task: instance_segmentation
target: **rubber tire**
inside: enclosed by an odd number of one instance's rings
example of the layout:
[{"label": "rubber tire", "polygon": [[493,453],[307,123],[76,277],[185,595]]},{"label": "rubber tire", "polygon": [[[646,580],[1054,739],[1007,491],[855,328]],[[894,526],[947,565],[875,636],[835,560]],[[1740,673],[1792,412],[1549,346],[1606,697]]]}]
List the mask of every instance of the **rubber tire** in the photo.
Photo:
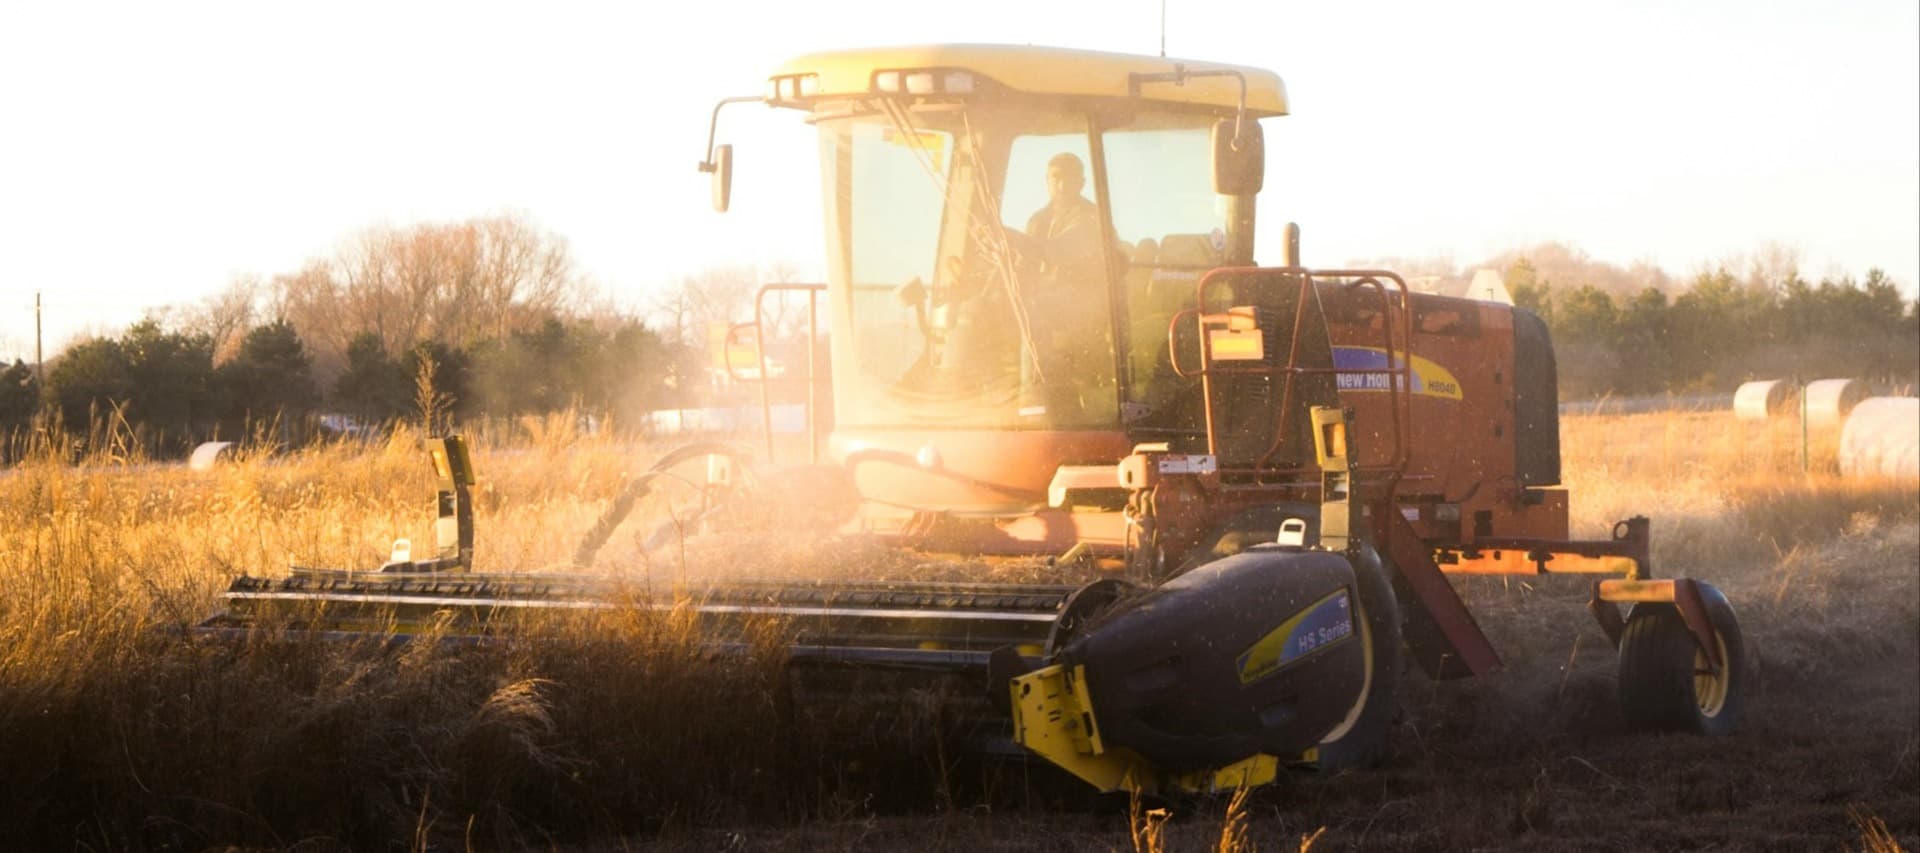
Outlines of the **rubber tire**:
[{"label": "rubber tire", "polygon": [[1364,640],[1372,645],[1372,680],[1358,716],[1350,729],[1338,738],[1319,745],[1317,765],[1324,773],[1375,766],[1386,756],[1390,730],[1398,712],[1398,687],[1402,670],[1402,618],[1384,560],[1367,547],[1353,566],[1366,632]]},{"label": "rubber tire", "polygon": [[1619,647],[1619,696],[1624,717],[1630,731],[1683,731],[1715,736],[1731,735],[1737,728],[1744,708],[1748,671],[1743,638],[1732,606],[1718,590],[1702,582],[1697,586],[1708,618],[1723,644],[1726,658],[1723,676],[1728,679],[1726,694],[1716,710],[1703,710],[1697,697],[1694,680],[1698,645],[1674,604],[1644,603],[1635,605],[1628,616]]}]

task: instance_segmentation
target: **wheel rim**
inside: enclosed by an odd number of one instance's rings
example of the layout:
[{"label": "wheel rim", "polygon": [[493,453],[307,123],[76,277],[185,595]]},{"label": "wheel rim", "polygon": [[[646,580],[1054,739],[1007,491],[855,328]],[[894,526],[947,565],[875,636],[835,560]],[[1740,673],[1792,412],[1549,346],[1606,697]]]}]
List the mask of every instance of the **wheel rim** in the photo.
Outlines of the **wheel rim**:
[{"label": "wheel rim", "polygon": [[1724,639],[1716,634],[1715,643],[1718,656],[1723,664],[1717,674],[1714,669],[1704,649],[1695,648],[1693,686],[1697,708],[1704,717],[1716,717],[1724,710],[1730,689],[1732,663],[1728,655]]}]

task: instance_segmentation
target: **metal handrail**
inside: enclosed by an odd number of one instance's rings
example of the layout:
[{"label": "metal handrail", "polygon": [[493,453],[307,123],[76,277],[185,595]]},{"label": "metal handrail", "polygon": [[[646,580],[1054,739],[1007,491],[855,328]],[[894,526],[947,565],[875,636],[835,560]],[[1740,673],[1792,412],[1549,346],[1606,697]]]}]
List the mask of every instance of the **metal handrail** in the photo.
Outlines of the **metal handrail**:
[{"label": "metal handrail", "polygon": [[[1336,376],[1341,372],[1365,375],[1383,373],[1388,376],[1389,406],[1393,416],[1393,451],[1386,462],[1360,470],[1391,471],[1396,481],[1410,460],[1410,451],[1406,445],[1406,434],[1410,427],[1410,404],[1412,380],[1411,323],[1412,312],[1408,290],[1403,279],[1393,272],[1362,270],[1319,271],[1325,277],[1355,279],[1347,285],[1352,288],[1371,287],[1378,293],[1382,314],[1382,329],[1388,366],[1384,369],[1335,370]],[[1395,348],[1393,299],[1381,279],[1382,275],[1394,281],[1399,291],[1401,337],[1406,349],[1399,350]],[[1399,368],[1394,367],[1396,356],[1401,360]]]},{"label": "metal handrail", "polygon": [[[1214,420],[1213,375],[1250,374],[1285,377],[1281,409],[1271,445],[1250,468],[1222,468],[1223,473],[1249,473],[1259,477],[1317,472],[1306,467],[1282,468],[1269,465],[1287,441],[1296,376],[1332,374],[1384,375],[1388,376],[1389,407],[1392,414],[1392,451],[1384,462],[1358,467],[1357,472],[1391,474],[1390,492],[1410,459],[1405,437],[1409,426],[1412,377],[1410,304],[1406,282],[1393,272],[1364,270],[1313,270],[1297,267],[1223,267],[1208,271],[1195,285],[1195,307],[1176,312],[1169,320],[1168,337],[1171,366],[1178,377],[1201,379],[1208,452],[1218,456],[1218,431]],[[1288,356],[1283,366],[1214,365],[1208,330],[1224,324],[1224,316],[1212,316],[1203,312],[1209,290],[1231,276],[1258,282],[1287,275],[1297,276],[1299,290]],[[1377,292],[1383,317],[1382,334],[1388,366],[1381,368],[1302,367],[1299,363],[1300,333],[1306,324],[1306,299],[1319,299],[1316,279],[1353,279],[1348,287],[1368,287]],[[1200,336],[1202,364],[1198,370],[1189,370],[1179,363],[1178,330],[1187,317],[1194,317]],[[1390,280],[1399,292],[1401,310],[1396,313],[1386,282]],[[1403,340],[1408,347],[1404,350],[1395,345]]]},{"label": "metal handrail", "polygon": [[765,300],[770,293],[805,292],[808,297],[807,364],[807,400],[806,417],[809,447],[809,463],[819,463],[820,444],[818,432],[820,372],[817,363],[819,336],[818,309],[819,295],[827,290],[827,285],[819,283],[773,283],[764,285],[756,292],[754,303],[754,320],[750,323],[732,324],[722,345],[722,357],[728,376],[736,382],[751,381],[734,370],[731,354],[731,344],[734,330],[751,326],[754,330],[755,349],[761,393],[763,424],[768,462],[774,461],[775,447],[771,400],[771,387],[765,344]]}]

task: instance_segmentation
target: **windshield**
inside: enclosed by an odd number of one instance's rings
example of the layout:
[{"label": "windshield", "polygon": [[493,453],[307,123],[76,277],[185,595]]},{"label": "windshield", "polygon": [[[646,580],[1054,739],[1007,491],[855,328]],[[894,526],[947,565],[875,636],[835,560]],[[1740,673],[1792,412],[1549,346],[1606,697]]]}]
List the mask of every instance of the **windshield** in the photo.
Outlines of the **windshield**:
[{"label": "windshield", "polygon": [[847,426],[1066,429],[1115,428],[1123,424],[1181,429],[1197,426],[1198,410],[1181,402],[1192,383],[1172,376],[1166,333],[1172,315],[1190,304],[1198,273],[1224,262],[1226,222],[1220,197],[1211,192],[1209,115],[1113,107],[1072,110],[1009,99],[962,104],[873,100],[816,117],[822,138],[830,275],[835,293],[836,421]]},{"label": "windshield", "polygon": [[[1129,260],[1122,283],[1126,320],[1126,389],[1128,424],[1141,429],[1189,432],[1205,428],[1194,382],[1174,376],[1168,341],[1169,324],[1177,312],[1192,306],[1198,279],[1206,270],[1228,264],[1226,198],[1212,192],[1210,116],[1144,111],[1103,129],[1101,137],[1115,233]],[[1179,340],[1181,364],[1199,363],[1198,337],[1188,333]]]},{"label": "windshield", "polygon": [[836,292],[836,365],[851,365],[855,375],[836,377],[836,421],[859,426],[1066,429],[1112,427],[1119,422],[1109,270],[1111,240],[1094,186],[1089,125],[1086,115],[1006,106],[988,110],[875,101],[871,112],[820,120],[827,201],[830,269]]}]

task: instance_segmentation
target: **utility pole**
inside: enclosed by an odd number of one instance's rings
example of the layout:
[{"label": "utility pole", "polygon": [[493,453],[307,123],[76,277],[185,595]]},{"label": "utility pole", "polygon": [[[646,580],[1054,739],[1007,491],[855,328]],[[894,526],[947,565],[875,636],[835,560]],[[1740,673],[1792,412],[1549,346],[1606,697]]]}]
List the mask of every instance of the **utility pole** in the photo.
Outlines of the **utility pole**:
[{"label": "utility pole", "polygon": [[44,359],[42,349],[42,301],[40,292],[36,291],[35,297],[36,361],[36,374],[39,387],[44,390],[45,386],[44,367]]}]

